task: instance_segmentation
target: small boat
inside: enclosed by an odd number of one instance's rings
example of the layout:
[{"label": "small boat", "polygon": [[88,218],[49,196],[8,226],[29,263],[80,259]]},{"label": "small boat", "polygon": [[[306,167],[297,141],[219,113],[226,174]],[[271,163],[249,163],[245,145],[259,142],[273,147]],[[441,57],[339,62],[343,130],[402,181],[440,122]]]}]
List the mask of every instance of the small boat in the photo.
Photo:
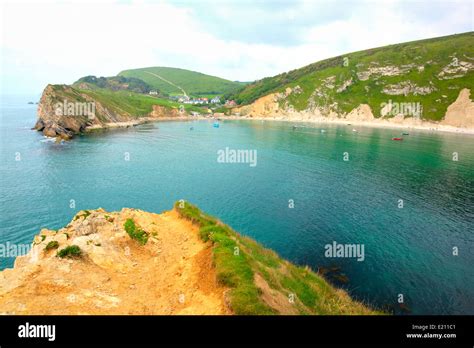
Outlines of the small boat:
[{"label": "small boat", "polygon": [[401,141],[404,139],[400,137],[393,137],[392,140],[397,141]]},{"label": "small boat", "polygon": [[354,132],[357,132],[357,130],[355,129],[351,130]]},{"label": "small boat", "polygon": [[219,128],[219,123],[217,122],[216,121],[213,125],[214,128]]},{"label": "small boat", "polygon": [[406,132],[402,132],[401,136],[402,135],[408,135],[410,134]]},{"label": "small boat", "polygon": [[321,129],[321,133],[325,133],[326,131],[327,130]]}]

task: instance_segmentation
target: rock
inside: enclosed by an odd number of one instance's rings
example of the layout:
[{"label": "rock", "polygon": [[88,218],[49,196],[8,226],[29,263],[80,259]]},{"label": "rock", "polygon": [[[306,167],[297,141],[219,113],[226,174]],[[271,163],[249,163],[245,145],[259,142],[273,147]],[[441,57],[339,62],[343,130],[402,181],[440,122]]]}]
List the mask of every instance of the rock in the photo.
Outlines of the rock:
[{"label": "rock", "polygon": [[48,85],[44,90],[38,108],[38,118],[35,124],[34,129],[42,131],[44,135],[51,137],[59,137],[60,139],[67,140],[72,139],[74,135],[83,133],[89,129],[124,127],[142,123],[153,118],[166,117],[187,116],[186,113],[181,114],[179,110],[158,105],[153,105],[153,110],[147,115],[139,118],[123,110],[118,113],[115,108],[110,107],[84,93],[79,90],[67,85]]},{"label": "rock", "polygon": [[447,111],[444,118],[440,124],[447,125],[457,127],[474,128],[474,102],[471,101],[470,96],[470,90],[466,88],[461,90],[455,102],[448,106]]},{"label": "rock", "polygon": [[56,133],[55,129],[51,128],[53,127],[47,127],[49,128],[44,128],[43,133],[45,136],[52,137],[56,137],[57,133]]}]

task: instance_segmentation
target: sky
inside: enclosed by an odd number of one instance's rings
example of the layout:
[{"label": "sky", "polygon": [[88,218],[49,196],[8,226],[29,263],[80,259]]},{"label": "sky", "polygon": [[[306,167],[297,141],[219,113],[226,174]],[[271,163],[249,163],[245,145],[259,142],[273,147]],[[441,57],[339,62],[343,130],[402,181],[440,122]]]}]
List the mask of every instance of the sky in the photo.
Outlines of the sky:
[{"label": "sky", "polygon": [[154,66],[164,66],[184,68],[232,80],[251,81],[301,67],[319,60],[359,50],[420,39],[473,31],[474,22],[473,1],[424,1],[381,0],[375,1],[277,0],[255,1],[239,0],[123,1],[1,1],[0,53],[0,94],[39,94],[48,83],[72,83],[85,75],[112,76],[126,69]]}]

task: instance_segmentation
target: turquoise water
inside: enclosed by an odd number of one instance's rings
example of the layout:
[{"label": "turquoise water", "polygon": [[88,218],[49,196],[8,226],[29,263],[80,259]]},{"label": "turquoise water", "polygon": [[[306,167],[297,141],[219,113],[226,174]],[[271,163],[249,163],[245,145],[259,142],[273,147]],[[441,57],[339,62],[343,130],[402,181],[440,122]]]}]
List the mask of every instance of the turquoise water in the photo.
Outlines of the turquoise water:
[{"label": "turquoise water", "polygon": [[[353,126],[311,125],[293,130],[289,122],[225,121],[216,129],[211,122],[163,122],[77,138],[72,142],[57,144],[45,140],[41,134],[30,130],[36,119],[36,105],[25,105],[29,99],[4,99],[1,111],[0,243],[29,243],[42,227],[57,229],[68,223],[78,210],[102,207],[108,210],[119,210],[125,206],[156,212],[170,209],[175,200],[186,199],[200,206],[204,211],[217,216],[241,233],[248,235],[292,261],[314,267],[337,267],[350,281],[335,284],[346,288],[356,298],[400,312],[396,302],[398,294],[402,294],[412,314],[474,314],[474,136],[411,131],[403,142],[391,141],[392,136],[399,136],[400,130],[357,128],[359,132],[352,132]],[[353,258],[325,258],[324,246],[333,242],[364,244],[365,260],[360,263]],[[257,166],[217,163],[217,150],[226,148],[257,150]],[[14,259],[2,258],[0,268],[11,267]],[[452,152],[459,152],[459,161],[452,161]],[[459,256],[452,256],[453,246],[459,247]],[[76,209],[70,209],[70,199],[75,199]],[[20,152],[22,161],[15,161],[15,152]],[[343,152],[349,152],[349,161],[343,161]],[[130,153],[130,161],[124,161],[124,152]],[[294,200],[294,209],[287,207],[290,199]],[[403,199],[403,208],[398,208],[399,199]]]}]

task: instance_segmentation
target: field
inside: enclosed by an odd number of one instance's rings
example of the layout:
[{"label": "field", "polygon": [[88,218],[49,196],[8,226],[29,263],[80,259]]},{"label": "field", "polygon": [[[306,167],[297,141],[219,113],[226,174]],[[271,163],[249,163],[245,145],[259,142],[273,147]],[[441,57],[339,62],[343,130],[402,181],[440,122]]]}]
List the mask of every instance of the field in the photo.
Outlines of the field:
[{"label": "field", "polygon": [[197,72],[177,68],[159,67],[148,67],[150,68],[133,69],[120,72],[119,76],[139,78],[149,85],[163,93],[171,95],[183,94],[183,90],[190,96],[208,97],[214,95],[220,95],[232,92],[245,85],[245,83],[231,81]]}]

